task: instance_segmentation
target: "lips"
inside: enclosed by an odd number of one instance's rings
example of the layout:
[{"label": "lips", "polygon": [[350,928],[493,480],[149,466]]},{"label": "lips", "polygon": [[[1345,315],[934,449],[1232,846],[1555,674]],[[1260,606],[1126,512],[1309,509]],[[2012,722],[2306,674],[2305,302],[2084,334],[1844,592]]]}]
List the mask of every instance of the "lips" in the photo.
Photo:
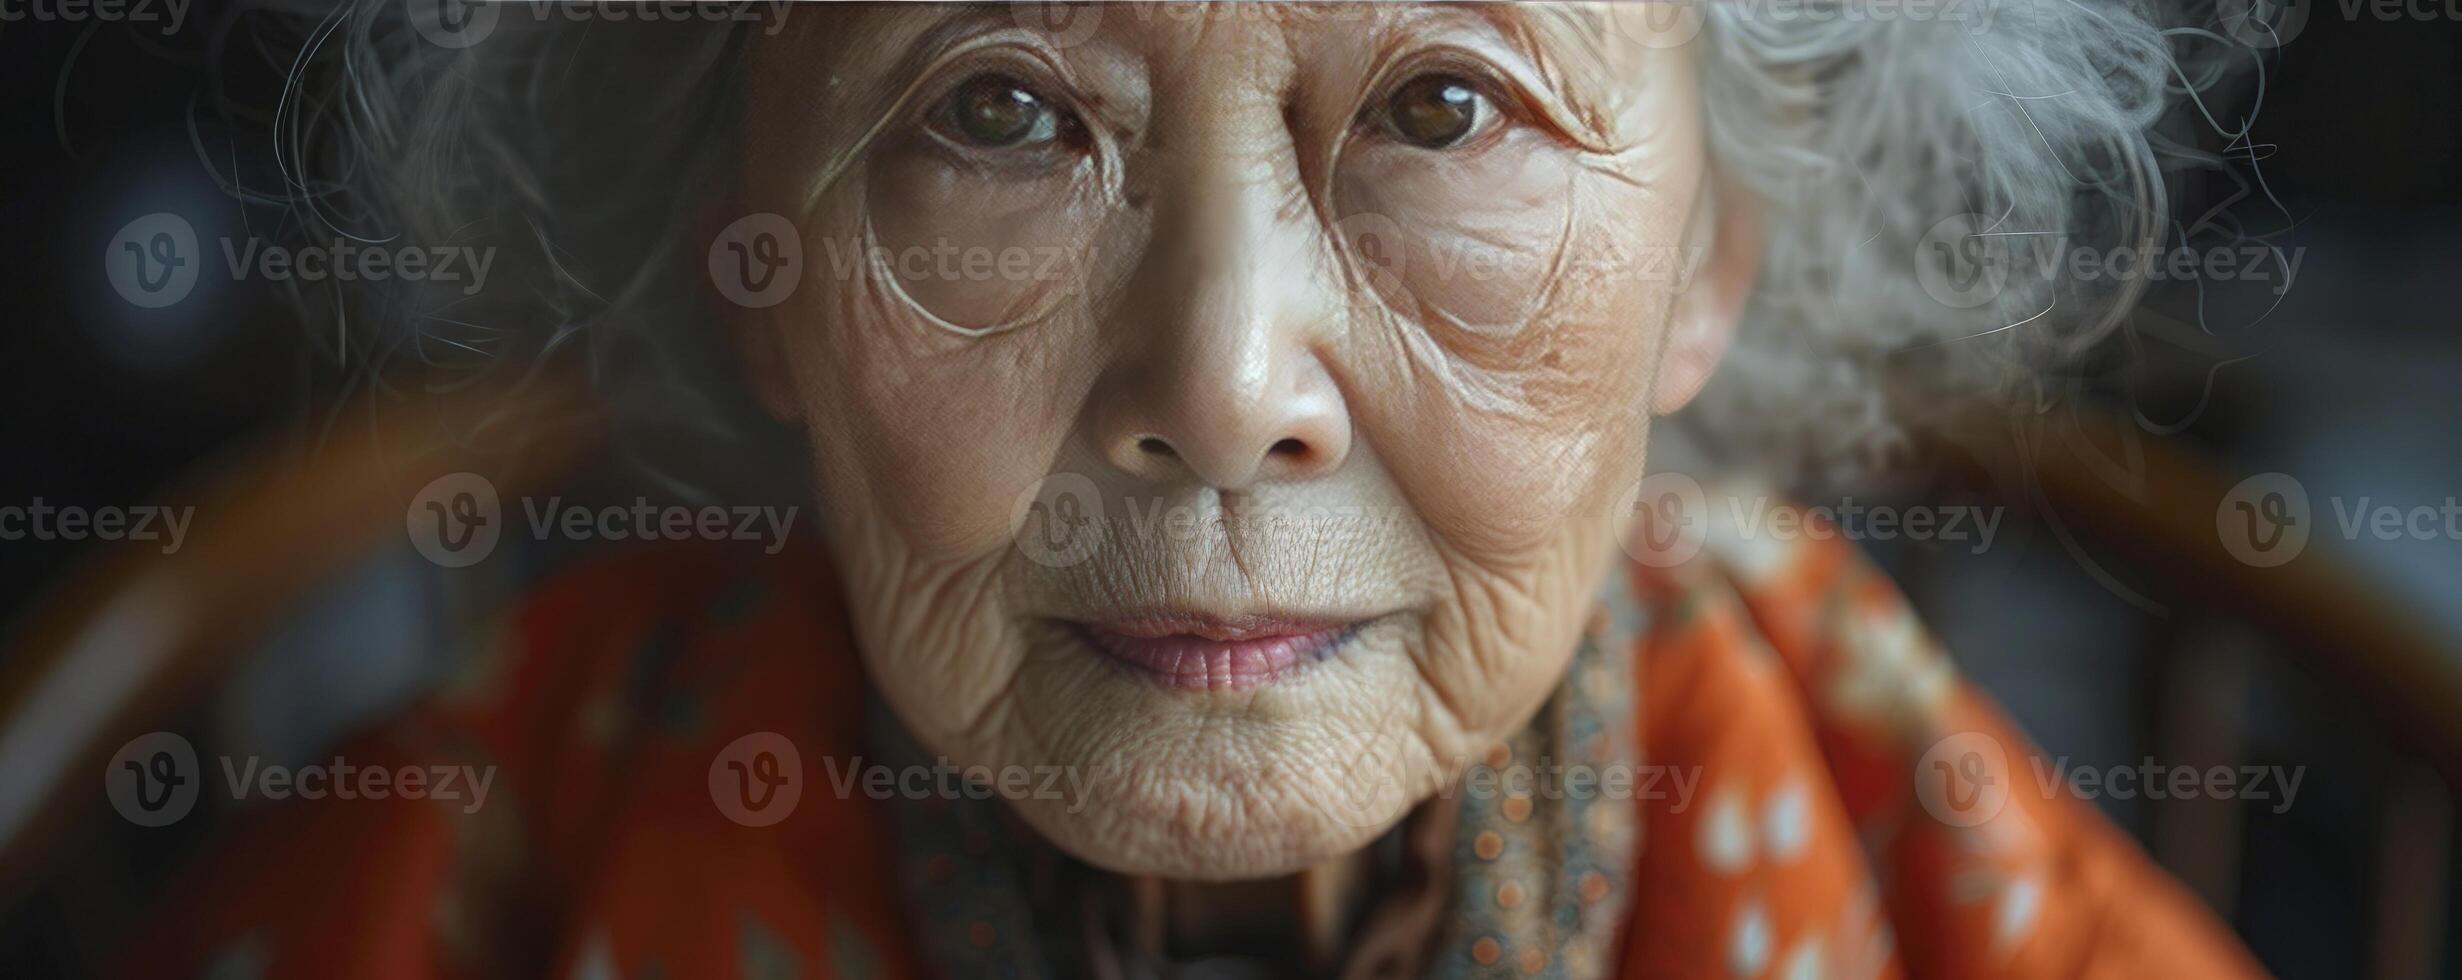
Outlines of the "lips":
[{"label": "lips", "polygon": [[1169,614],[1069,625],[1085,644],[1114,661],[1165,686],[1191,690],[1239,690],[1274,682],[1335,653],[1356,634],[1364,623],[1265,616],[1223,617],[1189,614]]}]

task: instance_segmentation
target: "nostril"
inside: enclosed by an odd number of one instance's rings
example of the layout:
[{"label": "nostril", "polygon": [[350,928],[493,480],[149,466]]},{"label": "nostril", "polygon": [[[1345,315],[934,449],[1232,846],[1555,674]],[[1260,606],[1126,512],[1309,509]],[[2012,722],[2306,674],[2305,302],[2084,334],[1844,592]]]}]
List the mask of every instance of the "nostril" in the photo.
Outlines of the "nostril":
[{"label": "nostril", "polygon": [[1146,454],[1157,456],[1172,456],[1174,452],[1169,444],[1161,438],[1149,436],[1139,439],[1138,448]]},{"label": "nostril", "polygon": [[1309,451],[1308,446],[1300,440],[1293,438],[1286,438],[1276,442],[1271,446],[1269,451],[1271,455],[1283,457],[1298,457],[1305,456]]}]

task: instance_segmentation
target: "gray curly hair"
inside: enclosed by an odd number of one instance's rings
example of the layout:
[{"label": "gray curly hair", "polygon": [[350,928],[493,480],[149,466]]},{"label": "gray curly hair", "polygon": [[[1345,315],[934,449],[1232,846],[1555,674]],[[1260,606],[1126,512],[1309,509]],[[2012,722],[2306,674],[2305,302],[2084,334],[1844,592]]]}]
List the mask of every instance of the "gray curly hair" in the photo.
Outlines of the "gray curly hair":
[{"label": "gray curly hair", "polygon": [[[2087,247],[2148,249],[2167,229],[2164,172],[2214,162],[2155,135],[2167,111],[2216,80],[2229,40],[2211,31],[2166,24],[2138,0],[1708,0],[1695,44],[1716,168],[1764,201],[1766,254],[1735,347],[1705,395],[1678,420],[1697,444],[1784,482],[1825,482],[1886,467],[1913,434],[2082,353],[2115,327],[2134,299],[2140,276],[2079,281],[2009,251],[2008,268],[1984,301],[1939,295],[1960,254],[1930,241],[2053,233]],[[309,231],[367,241],[499,248],[498,273],[475,295],[418,283],[327,285],[296,295],[327,358],[373,390],[406,365],[430,380],[528,373],[559,357],[581,360],[643,462],[702,481],[746,439],[781,438],[745,404],[698,281],[697,224],[726,186],[737,138],[738,52],[770,4],[703,4],[714,16],[694,23],[558,23],[559,18],[505,16],[483,43],[454,49],[423,34],[404,0],[352,0],[315,11],[287,10],[288,23],[308,25],[275,124],[287,199]]]}]

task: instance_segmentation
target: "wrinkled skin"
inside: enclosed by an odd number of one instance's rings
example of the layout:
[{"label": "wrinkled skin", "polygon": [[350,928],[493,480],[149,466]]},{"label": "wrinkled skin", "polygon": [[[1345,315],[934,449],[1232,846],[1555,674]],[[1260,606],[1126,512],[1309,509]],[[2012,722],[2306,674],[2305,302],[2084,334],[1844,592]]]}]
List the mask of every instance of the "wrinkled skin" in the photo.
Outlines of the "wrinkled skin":
[{"label": "wrinkled skin", "polygon": [[[1528,719],[1559,682],[1610,562],[1652,418],[1682,405],[1709,375],[1756,257],[1736,195],[1712,193],[1691,54],[1585,11],[1431,5],[1289,11],[1258,5],[1116,7],[1056,28],[1008,10],[923,6],[797,13],[776,37],[749,40],[741,207],[791,216],[804,239],[805,285],[784,305],[735,318],[750,382],[773,412],[806,432],[828,538],[872,679],[922,744],[962,765],[1075,767],[1089,798],[1014,800],[1027,822],[1074,855],[1121,872],[1214,881],[1288,873],[1356,851]],[[1120,668],[1062,625],[1158,611],[1338,619],[1357,631],[1332,654],[1261,684],[1182,690]],[[988,150],[948,138],[950,94],[989,72],[1077,120],[1062,138]],[[1418,146],[1384,125],[1395,88],[1431,70],[1470,80],[1485,116],[1459,145]],[[848,263],[863,248],[1028,249],[1029,268],[979,276],[918,262]],[[1052,515],[1087,515],[1090,551],[1051,554]]]}]

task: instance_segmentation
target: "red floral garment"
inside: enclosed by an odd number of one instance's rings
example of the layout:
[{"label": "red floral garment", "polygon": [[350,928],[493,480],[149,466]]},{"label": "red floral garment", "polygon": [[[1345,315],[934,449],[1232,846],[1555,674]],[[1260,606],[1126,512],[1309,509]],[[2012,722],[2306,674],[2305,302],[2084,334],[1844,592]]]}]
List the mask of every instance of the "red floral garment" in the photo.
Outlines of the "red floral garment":
[{"label": "red floral garment", "polygon": [[[864,757],[866,691],[825,566],[703,547],[643,547],[559,576],[475,639],[454,682],[379,732],[342,747],[354,764],[495,766],[492,795],[475,813],[444,801],[297,800],[251,814],[178,878],[114,972],[138,977],[351,977],[766,978],[928,976],[940,950],[993,951],[1011,939],[992,918],[932,930],[900,896],[954,873],[945,858],[901,859],[899,816],[868,797],[834,797],[824,760]],[[1572,877],[1561,925],[1577,931],[1578,906],[1622,907],[1620,934],[1540,944],[1482,917],[1517,910],[1528,880],[1493,834],[1468,825],[1451,887],[1460,910],[1423,967],[1438,976],[1889,977],[2251,976],[2261,973],[2219,923],[2083,802],[2037,789],[2023,762],[2035,751],[1988,701],[1962,683],[1887,581],[1834,536],[1746,541],[1713,529],[1700,556],[1665,569],[1631,563],[1612,579],[1591,633],[1631,670],[1571,675],[1628,684],[1641,753],[1656,770],[1691,780],[1689,793],[1662,779],[1609,817],[1630,818],[1630,871]],[[728,815],[727,747],[763,732],[796,746],[803,774],[800,798],[773,826],[749,826]],[[1496,820],[1522,821],[1532,808],[1505,801]]]}]

